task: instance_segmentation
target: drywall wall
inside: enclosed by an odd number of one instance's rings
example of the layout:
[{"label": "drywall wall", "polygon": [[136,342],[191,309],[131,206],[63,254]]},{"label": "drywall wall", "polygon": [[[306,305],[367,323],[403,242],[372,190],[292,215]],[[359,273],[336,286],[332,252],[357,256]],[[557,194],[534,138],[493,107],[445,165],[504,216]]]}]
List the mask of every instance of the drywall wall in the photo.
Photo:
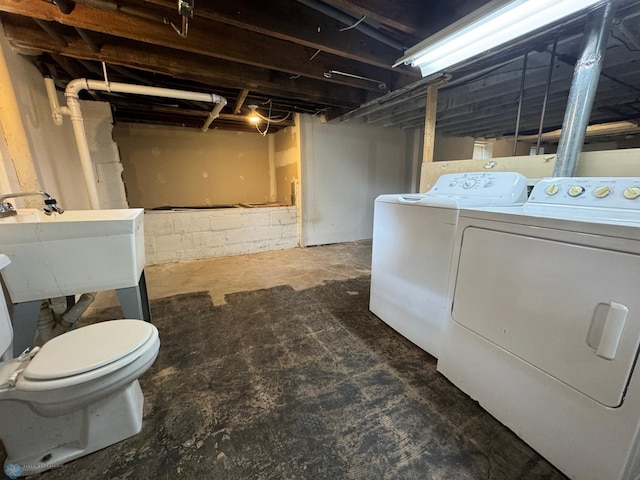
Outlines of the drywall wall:
[{"label": "drywall wall", "polygon": [[[10,158],[5,160],[6,181],[26,174],[33,178],[19,179],[18,185],[10,183],[12,190],[17,186],[22,191],[42,189],[56,198],[64,209],[88,209],[90,206],[70,121],[66,117],[62,126],[56,126],[51,117],[51,111],[42,76],[39,71],[30,61],[14,52],[0,30],[0,46],[8,78],[0,74],[0,85],[2,92],[2,109],[12,108],[11,115],[5,120],[5,115],[0,115],[6,146],[3,157],[7,154]],[[107,145],[111,140],[110,134],[112,119],[108,104],[99,105],[92,102],[81,102],[93,161],[111,165],[106,168],[97,167],[98,188],[103,208],[127,207],[118,166],[117,150],[114,145]],[[59,101],[64,105],[65,101],[59,93]],[[39,199],[36,204],[27,206],[39,206]]]},{"label": "drywall wall", "polygon": [[462,160],[472,158],[475,138],[471,137],[451,137],[439,135],[436,129],[436,136],[434,146],[434,161],[457,160]]},{"label": "drywall wall", "polygon": [[[434,157],[435,161],[465,160],[473,157],[474,145],[475,139],[472,137],[452,137],[436,134]],[[492,143],[492,157],[509,157],[513,156],[513,139],[487,139],[488,142]],[[527,142],[518,142],[518,147],[516,155],[529,155],[531,143]]]},{"label": "drywall wall", "polygon": [[[436,181],[442,174],[449,173],[475,172],[482,171],[515,171],[523,174],[529,179],[538,179],[552,176],[556,160],[556,154],[544,154],[546,155],[496,158],[490,161],[484,160],[467,160],[436,162],[429,164],[423,164],[421,179],[420,191],[424,192],[430,189]],[[620,150],[585,152],[580,154],[576,176],[584,177],[595,176],[640,176],[640,149],[624,149]],[[491,169],[485,168],[491,165]]]},{"label": "drywall wall", "polygon": [[377,196],[384,193],[404,192],[411,187],[407,185],[407,168],[411,168],[411,160],[407,151],[407,132],[397,129],[387,129],[349,123],[322,123],[318,118],[307,115],[300,115],[301,152],[302,231],[301,244],[306,246],[358,240],[372,238],[374,201]]},{"label": "drywall wall", "polygon": [[506,157],[487,160],[465,160],[445,161],[429,163],[423,163],[421,175],[420,192],[426,192],[432,187],[440,176],[447,173],[481,172],[504,171],[513,171],[521,173],[529,179],[537,179],[552,176],[553,169],[556,157],[554,153],[549,155]]},{"label": "drywall wall", "polygon": [[245,203],[265,203],[271,201],[269,139],[256,133],[210,130],[206,132],[181,127],[120,123],[114,127],[114,138],[119,147],[124,170],[124,181],[130,206],[149,208],[169,205],[176,206],[194,206]]},{"label": "drywall wall", "polygon": [[596,176],[633,176],[640,177],[640,148],[621,149],[606,151],[594,151],[581,153],[579,160],[576,174],[581,177]]},{"label": "drywall wall", "polygon": [[299,118],[295,125],[288,127],[272,135],[274,139],[275,172],[276,184],[276,201],[285,204],[292,204],[292,182],[299,181],[300,155],[300,139]]},{"label": "drywall wall", "polygon": [[[6,140],[6,137],[2,126],[2,122],[0,122],[0,192],[2,193],[15,192],[20,190],[18,179],[12,162],[11,157]],[[23,207],[23,203],[18,206]]]}]

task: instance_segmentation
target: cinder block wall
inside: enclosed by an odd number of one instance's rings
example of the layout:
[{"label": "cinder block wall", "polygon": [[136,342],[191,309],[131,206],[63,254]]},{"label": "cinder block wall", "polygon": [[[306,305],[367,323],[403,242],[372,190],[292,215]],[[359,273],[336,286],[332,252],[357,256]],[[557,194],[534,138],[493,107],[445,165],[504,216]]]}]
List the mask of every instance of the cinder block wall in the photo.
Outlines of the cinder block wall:
[{"label": "cinder block wall", "polygon": [[289,207],[237,208],[188,211],[159,211],[145,212],[144,219],[146,264],[151,265],[216,257],[246,254],[274,250],[293,248],[299,245],[296,206]]}]

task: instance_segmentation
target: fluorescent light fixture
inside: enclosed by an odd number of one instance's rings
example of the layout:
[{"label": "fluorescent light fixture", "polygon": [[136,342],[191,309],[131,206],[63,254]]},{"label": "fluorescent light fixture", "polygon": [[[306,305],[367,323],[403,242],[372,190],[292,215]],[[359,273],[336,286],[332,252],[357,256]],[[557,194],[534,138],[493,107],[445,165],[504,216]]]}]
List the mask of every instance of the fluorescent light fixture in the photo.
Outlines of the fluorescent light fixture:
[{"label": "fluorescent light fixture", "polygon": [[431,75],[491,49],[528,34],[538,29],[603,2],[605,0],[495,0],[408,50],[405,54],[394,66],[404,63],[420,68],[423,77]]}]

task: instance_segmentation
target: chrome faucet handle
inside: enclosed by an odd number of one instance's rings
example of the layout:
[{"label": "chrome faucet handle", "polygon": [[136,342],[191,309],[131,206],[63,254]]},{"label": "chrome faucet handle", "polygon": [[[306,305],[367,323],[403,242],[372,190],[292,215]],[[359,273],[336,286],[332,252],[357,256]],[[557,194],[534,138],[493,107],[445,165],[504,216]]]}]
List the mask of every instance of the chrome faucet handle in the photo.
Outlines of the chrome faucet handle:
[{"label": "chrome faucet handle", "polygon": [[17,215],[17,212],[13,206],[10,202],[3,202],[1,203],[0,204],[0,218]]},{"label": "chrome faucet handle", "polygon": [[0,218],[16,215],[17,213],[12,204],[6,201],[6,199],[13,198],[31,196],[40,196],[44,198],[44,212],[46,215],[50,215],[54,212],[61,214],[64,213],[64,209],[58,206],[56,200],[44,191],[37,191],[35,192],[19,192],[0,195]]},{"label": "chrome faucet handle", "polygon": [[51,197],[44,199],[45,208],[44,206],[44,212],[46,215],[50,215],[54,212],[60,214],[64,213],[64,209],[63,209],[57,205],[57,203],[55,199]]}]

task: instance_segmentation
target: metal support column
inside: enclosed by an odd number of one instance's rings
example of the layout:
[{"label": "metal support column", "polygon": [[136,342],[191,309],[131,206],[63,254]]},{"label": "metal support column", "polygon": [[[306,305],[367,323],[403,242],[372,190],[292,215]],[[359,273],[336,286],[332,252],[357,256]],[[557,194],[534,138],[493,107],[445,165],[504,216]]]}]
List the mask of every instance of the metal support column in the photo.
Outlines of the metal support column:
[{"label": "metal support column", "polygon": [[573,176],[577,167],[579,155],[583,145],[604,59],[606,49],[615,11],[615,2],[609,0],[588,15],[584,35],[584,45],[582,54],[576,63],[557,152],[557,160],[553,173],[554,177]]}]

